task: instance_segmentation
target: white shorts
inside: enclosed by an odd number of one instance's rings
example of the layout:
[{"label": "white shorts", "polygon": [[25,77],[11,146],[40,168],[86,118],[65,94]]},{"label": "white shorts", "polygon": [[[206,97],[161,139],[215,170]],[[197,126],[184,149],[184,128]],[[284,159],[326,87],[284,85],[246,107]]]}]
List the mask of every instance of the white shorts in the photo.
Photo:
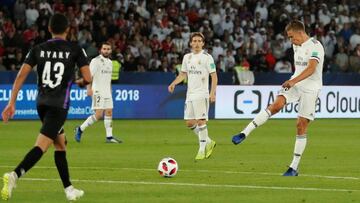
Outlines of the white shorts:
[{"label": "white shorts", "polygon": [[314,90],[314,91],[300,89],[295,86],[296,87],[293,87],[288,90],[282,89],[279,91],[279,95],[283,95],[286,99],[286,103],[289,103],[298,102],[299,107],[298,112],[298,116],[301,117],[306,118],[310,120],[314,120],[316,104],[320,90]]},{"label": "white shorts", "polygon": [[112,96],[108,97],[104,97],[100,94],[93,94],[92,99],[92,108],[93,110],[100,109],[113,109],[113,103]]},{"label": "white shorts", "polygon": [[208,120],[209,102],[209,100],[204,98],[204,99],[190,101],[186,101],[185,103],[184,112],[184,120],[190,120],[195,119],[197,120],[204,119]]}]

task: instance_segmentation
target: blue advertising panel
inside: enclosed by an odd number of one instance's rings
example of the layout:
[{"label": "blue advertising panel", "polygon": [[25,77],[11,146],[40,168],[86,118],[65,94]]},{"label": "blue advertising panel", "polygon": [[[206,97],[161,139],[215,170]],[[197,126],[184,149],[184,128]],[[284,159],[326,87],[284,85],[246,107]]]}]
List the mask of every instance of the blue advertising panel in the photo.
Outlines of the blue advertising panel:
[{"label": "blue advertising panel", "polygon": [[[186,86],[177,86],[173,94],[168,93],[167,86],[163,85],[113,85],[113,92],[114,108],[113,117],[116,118],[135,119],[158,118],[183,118],[183,112],[186,90]],[[38,119],[36,105],[37,85],[29,85],[25,84],[19,92],[16,104],[16,111],[14,119]],[[86,89],[81,89],[74,85],[70,93],[71,104],[69,110],[68,119],[82,119],[86,118],[92,113],[91,106],[91,98],[87,96]],[[10,97],[12,85],[0,85],[0,109],[3,109],[6,105]],[[213,109],[210,114],[213,118]]]}]

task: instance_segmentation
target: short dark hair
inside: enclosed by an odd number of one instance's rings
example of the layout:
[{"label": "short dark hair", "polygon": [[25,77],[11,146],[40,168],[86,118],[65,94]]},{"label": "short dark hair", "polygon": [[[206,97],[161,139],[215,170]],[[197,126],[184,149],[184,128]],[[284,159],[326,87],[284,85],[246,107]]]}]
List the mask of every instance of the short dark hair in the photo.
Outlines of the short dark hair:
[{"label": "short dark hair", "polygon": [[63,34],[69,26],[69,22],[66,16],[62,14],[58,13],[56,13],[50,18],[49,22],[49,26],[53,34]]},{"label": "short dark hair", "polygon": [[104,44],[105,45],[111,46],[112,45],[108,42],[103,42],[100,44],[101,48]]},{"label": "short dark hair", "polygon": [[195,32],[191,34],[190,39],[190,43],[193,39],[193,38],[197,36],[197,37],[201,37],[203,42],[205,42],[205,38],[203,34],[200,32]]},{"label": "short dark hair", "polygon": [[100,44],[100,48],[99,46],[100,50],[104,45],[109,46],[112,48],[111,44],[108,42],[103,42],[101,43]]},{"label": "short dark hair", "polygon": [[302,22],[298,20],[291,20],[293,21],[289,22],[285,29],[287,31],[291,30],[296,31],[304,31],[305,33],[305,27],[303,23],[304,22]]}]

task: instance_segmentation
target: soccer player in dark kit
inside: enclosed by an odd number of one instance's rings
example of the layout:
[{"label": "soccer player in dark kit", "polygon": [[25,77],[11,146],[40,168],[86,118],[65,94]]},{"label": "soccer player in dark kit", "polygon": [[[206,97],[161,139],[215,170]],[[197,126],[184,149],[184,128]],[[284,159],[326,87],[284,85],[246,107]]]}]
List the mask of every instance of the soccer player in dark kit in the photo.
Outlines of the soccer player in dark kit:
[{"label": "soccer player in dark kit", "polygon": [[[17,167],[12,171],[3,175],[3,187],[1,191],[2,199],[7,200],[11,198],[12,192],[16,185],[17,180],[21,177],[38,162],[51,145],[54,145],[55,151],[54,155],[55,163],[64,187],[66,198],[71,201],[78,199],[84,194],[84,191],[75,188],[71,185],[66,156],[66,141],[63,126],[67,116],[70,100],[69,96],[72,83],[76,82],[80,86],[84,86],[91,82],[91,77],[87,57],[84,51],[76,44],[66,41],[66,37],[69,30],[69,22],[65,16],[61,14],[54,14],[50,19],[48,28],[53,38],[32,48],[27,55],[23,64],[14,82],[10,99],[2,114],[2,118],[5,123],[15,115],[15,106],[17,95],[29,73],[36,67],[38,78],[37,112],[42,123],[40,131],[34,146],[26,155]],[[82,78],[75,81],[75,66],[79,67]]]}]

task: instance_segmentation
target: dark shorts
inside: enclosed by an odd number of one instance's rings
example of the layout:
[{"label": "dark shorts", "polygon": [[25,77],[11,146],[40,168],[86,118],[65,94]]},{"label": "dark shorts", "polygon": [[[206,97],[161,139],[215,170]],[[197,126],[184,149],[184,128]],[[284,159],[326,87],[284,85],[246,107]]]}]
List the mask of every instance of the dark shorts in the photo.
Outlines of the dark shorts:
[{"label": "dark shorts", "polygon": [[64,131],[63,126],[67,117],[68,110],[66,109],[61,108],[57,107],[46,106],[40,105],[42,106],[37,106],[37,108],[38,114],[42,123],[42,126],[40,130],[40,133],[48,137],[53,140],[55,140],[56,139],[58,134],[60,134],[64,133]]}]

